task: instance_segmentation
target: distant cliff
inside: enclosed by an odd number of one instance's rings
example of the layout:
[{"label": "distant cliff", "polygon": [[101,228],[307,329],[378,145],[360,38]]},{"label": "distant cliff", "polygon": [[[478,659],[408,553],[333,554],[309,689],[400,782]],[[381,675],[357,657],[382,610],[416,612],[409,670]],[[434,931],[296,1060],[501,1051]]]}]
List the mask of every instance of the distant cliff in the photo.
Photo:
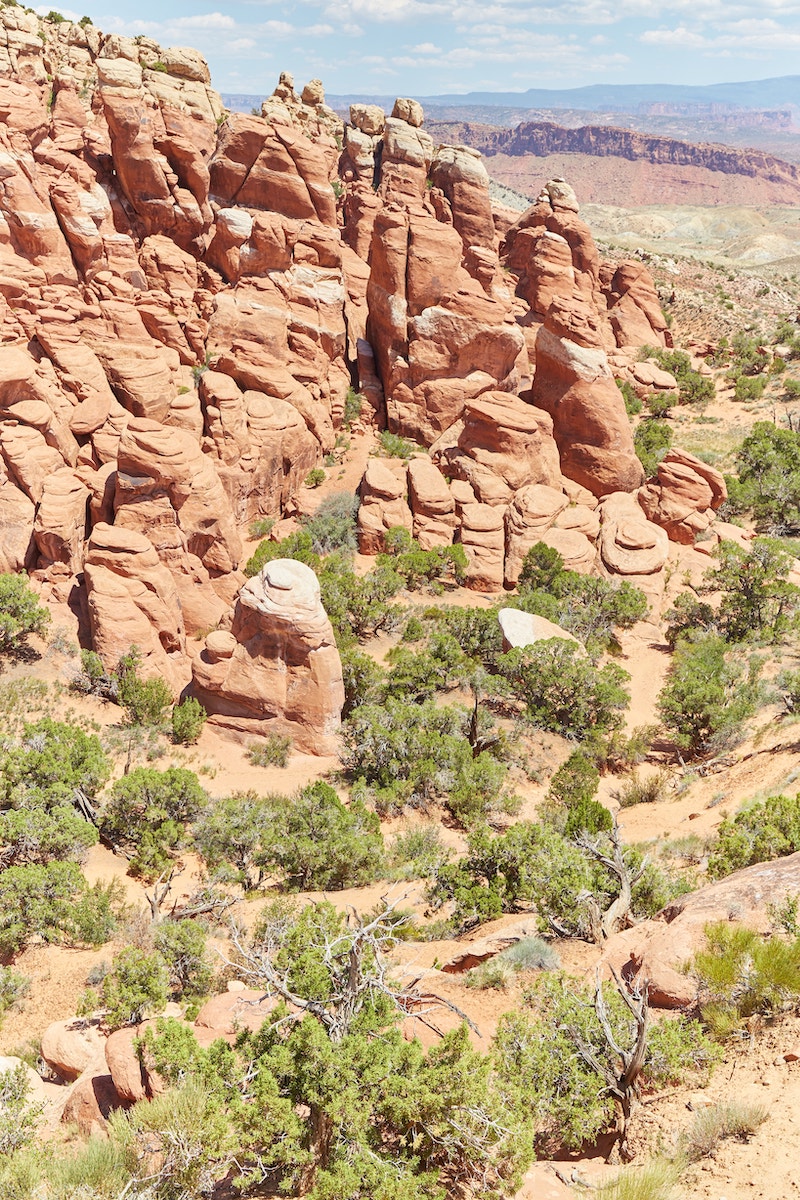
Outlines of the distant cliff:
[{"label": "distant cliff", "polygon": [[743,150],[707,143],[696,144],[609,126],[585,126],[578,128],[565,128],[549,122],[527,122],[510,129],[468,123],[442,122],[427,124],[431,134],[443,141],[461,143],[474,147],[487,157],[500,154],[516,157],[528,155],[541,158],[563,153],[616,158],[677,166],[693,166],[726,174],[761,178],[774,183],[799,184],[800,168],[770,155],[754,150]]}]

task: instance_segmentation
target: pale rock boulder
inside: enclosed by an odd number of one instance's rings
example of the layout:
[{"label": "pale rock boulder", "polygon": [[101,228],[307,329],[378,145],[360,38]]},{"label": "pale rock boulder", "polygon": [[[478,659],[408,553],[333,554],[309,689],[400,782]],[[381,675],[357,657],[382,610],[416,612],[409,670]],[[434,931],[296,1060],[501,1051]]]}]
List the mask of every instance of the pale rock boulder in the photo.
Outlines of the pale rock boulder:
[{"label": "pale rock boulder", "polygon": [[568,507],[569,500],[562,490],[544,484],[529,484],[517,490],[506,512],[505,547],[505,583],[507,587],[514,587],[519,579],[525,556]]},{"label": "pale rock boulder", "polygon": [[321,755],[335,750],[344,697],[341,661],[329,620],[321,603],[319,583],[312,569],[294,560],[279,559],[267,564],[261,572],[242,587],[235,605],[230,631],[237,644],[228,657],[206,650],[193,662],[193,689],[216,724],[239,733],[289,733],[300,750]]},{"label": "pale rock boulder", "polygon": [[585,652],[583,645],[575,636],[555,623],[541,616],[512,608],[501,608],[498,613],[498,619],[503,635],[503,647],[505,651],[516,648],[523,648],[541,641],[556,639],[568,641],[577,645]]},{"label": "pale rock boulder", "polygon": [[510,502],[518,490],[532,484],[540,484],[559,490],[561,479],[558,449],[553,436],[553,421],[547,413],[508,393],[493,390],[465,403],[463,425],[456,446],[441,452],[441,466],[445,473],[469,482],[481,503],[505,506]]},{"label": "pale rock boulder", "polygon": [[727,497],[727,489],[724,478],[720,472],[689,453],[679,450],[669,450],[658,466],[655,479],[649,481],[638,493],[638,500],[647,518],[663,528],[670,540],[681,544],[692,545],[697,535],[712,524],[715,514]]},{"label": "pale rock boulder", "polygon": [[40,567],[56,562],[67,563],[73,576],[79,572],[82,565],[87,522],[87,506],[90,496],[90,491],[70,468],[65,467],[56,471],[45,480],[34,526],[34,534],[40,557]]},{"label": "pale rock boulder", "polygon": [[386,119],[384,110],[378,106],[362,103],[355,103],[350,105],[350,122],[353,127],[370,136],[380,135],[383,131]]},{"label": "pale rock boulder", "polygon": [[173,576],[161,562],[153,545],[143,534],[135,530],[101,524],[95,527],[87,545],[84,570],[92,644],[108,669],[113,669],[131,646],[136,645],[142,654],[140,672],[143,678],[162,677],[176,695],[187,681],[188,671],[184,657],[186,645],[183,614]]},{"label": "pale rock boulder", "polygon": [[393,105],[392,117],[403,121],[415,128],[421,127],[424,120],[424,111],[422,106],[416,99],[397,97]]},{"label": "pale rock boulder", "polygon": [[504,543],[504,510],[500,506],[481,503],[463,505],[461,516],[461,528],[460,539],[465,551],[468,563],[465,575],[465,586],[475,590],[494,592],[501,591],[503,584]]},{"label": "pale rock boulder", "polygon": [[420,456],[409,461],[408,476],[409,502],[413,515],[413,535],[423,550],[429,550],[437,546],[449,545],[452,541],[455,528],[458,524],[453,497],[443,476],[428,458]]},{"label": "pale rock boulder", "polygon": [[372,458],[368,464],[360,485],[360,504],[358,514],[358,531],[359,549],[362,554],[376,554],[385,551],[384,535],[388,529],[397,526],[412,532],[413,526],[412,513],[406,498],[406,480],[398,476],[377,458]]}]

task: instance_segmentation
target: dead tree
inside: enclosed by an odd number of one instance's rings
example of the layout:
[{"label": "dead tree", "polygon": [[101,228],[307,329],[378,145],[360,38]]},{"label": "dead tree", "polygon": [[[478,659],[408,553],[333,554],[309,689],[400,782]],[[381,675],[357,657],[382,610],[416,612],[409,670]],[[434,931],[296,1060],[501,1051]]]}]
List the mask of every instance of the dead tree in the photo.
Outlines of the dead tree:
[{"label": "dead tree", "polygon": [[418,978],[401,987],[389,978],[390,965],[385,952],[397,941],[394,931],[404,918],[396,911],[406,896],[391,901],[385,900],[378,915],[364,919],[351,909],[344,929],[331,933],[319,925],[321,963],[331,979],[330,995],[325,1002],[300,996],[290,984],[291,965],[278,966],[278,954],[295,914],[289,913],[272,923],[258,943],[249,942],[241,929],[232,926],[231,940],[237,954],[236,961],[224,959],[252,987],[283,999],[291,1009],[288,1020],[297,1020],[307,1013],[316,1017],[325,1028],[332,1043],[341,1042],[366,1004],[377,996],[386,997],[399,1012],[413,1015],[434,1031],[440,1032],[428,1017],[434,1009],[448,1009],[465,1021],[477,1033],[477,1028],[459,1008],[438,995],[417,991]]},{"label": "dead tree", "polygon": [[591,838],[585,833],[578,835],[575,840],[578,847],[602,865],[619,885],[619,893],[606,910],[602,911],[595,897],[589,894],[585,898],[588,911],[591,936],[594,942],[600,945],[616,932],[628,928],[636,922],[631,912],[633,886],[642,878],[647,866],[647,858],[643,859],[640,865],[634,870],[625,862],[616,816],[614,816],[612,827],[608,834],[610,850],[604,846],[602,838]]},{"label": "dead tree", "polygon": [[616,1146],[621,1162],[629,1162],[633,1156],[626,1139],[633,1105],[640,1092],[639,1080],[645,1061],[648,1029],[647,980],[643,981],[630,991],[614,969],[610,967],[618,994],[628,1009],[635,1025],[635,1036],[632,1043],[627,1049],[620,1046],[613,1032],[598,970],[596,980],[594,1005],[596,1016],[610,1055],[599,1057],[574,1028],[570,1032],[579,1054],[591,1069],[605,1080],[607,1088],[615,1103],[616,1115]]}]

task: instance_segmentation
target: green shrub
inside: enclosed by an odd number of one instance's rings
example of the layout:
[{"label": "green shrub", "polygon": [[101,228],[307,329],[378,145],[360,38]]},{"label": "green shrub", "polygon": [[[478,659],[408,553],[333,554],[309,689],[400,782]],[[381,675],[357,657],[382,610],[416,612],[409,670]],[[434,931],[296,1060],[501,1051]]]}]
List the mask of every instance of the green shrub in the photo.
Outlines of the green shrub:
[{"label": "green shrub", "polygon": [[754,801],[747,805],[733,818],[725,818],[720,825],[718,839],[710,855],[708,868],[711,878],[718,879],[734,871],[759,862],[770,861],[800,851],[800,794],[792,798],[778,794],[763,801]]},{"label": "green shrub", "polygon": [[626,413],[629,416],[638,415],[642,409],[642,402],[636,393],[630,382],[617,379],[616,382],[624,401]]},{"label": "green shrub", "polygon": [[260,797],[253,793],[239,794],[216,803],[194,831],[195,842],[210,869],[224,868],[223,879],[239,882],[246,888],[260,886],[266,875],[278,876],[287,890],[343,889],[369,883],[380,877],[383,866],[383,842],[378,818],[356,800],[347,808],[328,784],[319,781],[290,797],[279,795]]},{"label": "green shrub", "polygon": [[0,748],[0,803],[4,806],[50,808],[61,804],[78,805],[83,797],[92,802],[111,773],[111,763],[96,735],[86,733],[76,726],[46,717],[24,724],[20,745],[8,744]]},{"label": "green shrub", "polygon": [[0,655],[17,654],[26,647],[28,637],[32,634],[44,636],[51,619],[49,610],[38,603],[37,596],[29,586],[27,574],[23,572],[18,574],[0,574]]},{"label": "green shrub", "polygon": [[405,586],[411,590],[416,590],[422,586],[435,587],[452,578],[457,582],[463,582],[467,564],[466,554],[461,544],[435,547],[428,551],[423,551],[416,541],[389,537],[390,529],[385,538],[387,552],[377,556],[378,566],[391,570],[399,576]]},{"label": "green shrub", "polygon": [[306,564],[316,570],[320,566],[319,556],[314,552],[311,535],[304,529],[296,532],[279,542],[267,540],[262,541],[243,569],[249,578],[258,574],[268,562],[278,558],[293,558]]},{"label": "green shrub", "polygon": [[647,397],[647,405],[649,416],[654,419],[668,418],[674,405],[679,402],[674,393],[666,391],[652,391]]},{"label": "green shrub", "polygon": [[96,828],[77,814],[73,806],[59,805],[52,808],[30,807],[0,811],[0,871],[10,866],[39,863],[43,865],[51,861],[73,859],[80,862],[89,847],[97,843],[98,837]]},{"label": "green shrub", "polygon": [[680,1164],[660,1159],[656,1159],[640,1165],[627,1167],[610,1181],[602,1184],[596,1192],[596,1200],[672,1200],[680,1174]]},{"label": "green shrub", "polygon": [[156,925],[154,936],[155,948],[162,957],[168,968],[170,994],[177,999],[197,999],[208,995],[213,982],[214,972],[207,955],[205,931],[197,921],[186,919],[178,921],[164,920]]},{"label": "green shrub", "polygon": [[700,1011],[704,1022],[715,1036],[723,1038],[736,1030],[744,1019],[758,1013],[774,1012],[796,1003],[800,992],[800,939],[788,942],[776,935],[764,940],[755,931],[727,922],[719,922],[705,927],[706,948],[695,953],[690,965],[691,973],[698,981]]},{"label": "green shrub", "polygon": [[126,712],[126,721],[131,726],[158,726],[163,723],[166,710],[172,703],[172,693],[163,679],[157,677],[142,681],[139,675],[141,655],[137,647],[133,646],[129,652],[121,658],[116,671],[118,682],[117,692],[119,702]]},{"label": "green shrub", "polygon": [[248,747],[248,759],[253,765],[265,767],[269,766],[287,768],[292,747],[292,740],[290,736],[275,734],[267,734],[257,743]]},{"label": "green shrub", "polygon": [[[344,743],[343,763],[352,780],[359,781],[382,811],[400,810],[405,804],[424,805],[427,801],[442,800],[460,822],[468,824],[484,818],[492,809],[507,808],[509,800],[504,791],[507,770],[504,763],[485,749],[475,754],[467,737],[470,721],[469,711],[456,706],[439,707],[431,699],[417,705],[389,698],[384,705],[365,704],[355,709],[344,723],[342,731]],[[502,743],[498,740],[494,753],[502,753]]]},{"label": "green shrub", "polygon": [[656,473],[658,464],[672,445],[673,437],[672,430],[668,423],[654,416],[643,421],[637,426],[634,436],[634,446],[637,456],[642,464],[647,478],[653,477]]},{"label": "green shrub", "polygon": [[206,710],[195,697],[188,697],[173,708],[171,718],[173,741],[179,744],[190,745],[197,743],[207,718]]},{"label": "green shrub", "polygon": [[752,403],[761,399],[765,389],[765,380],[761,378],[752,378],[742,374],[735,376],[734,385],[734,400],[738,402]]},{"label": "green shrub", "polygon": [[251,538],[266,538],[270,533],[275,523],[275,518],[260,517],[253,520],[248,529],[248,533]]},{"label": "green shrub", "polygon": [[33,1140],[46,1104],[31,1100],[30,1091],[31,1087],[25,1065],[20,1063],[13,1067],[0,1072],[0,1158],[12,1155]]},{"label": "green shrub", "polygon": [[419,446],[413,441],[400,436],[387,430],[382,430],[379,436],[379,442],[382,453],[388,457],[398,457],[406,460],[410,458],[412,454],[420,450]]},{"label": "green shrub", "polygon": [[128,947],[119,952],[115,957],[112,970],[103,980],[101,992],[102,1002],[105,1009],[105,1022],[110,1030],[133,1024],[138,1024],[146,1017],[161,1011],[166,1005],[169,993],[169,979],[167,966],[159,952],[147,953],[134,947]]},{"label": "green shrub", "polygon": [[743,735],[743,724],[757,709],[761,693],[757,686],[761,663],[751,657],[749,664],[717,634],[701,633],[694,638],[682,638],[676,647],[667,680],[658,697],[658,711],[664,726],[680,750],[692,757],[719,752]]},{"label": "green shrub", "polygon": [[383,698],[383,682],[385,673],[379,665],[366,654],[351,646],[340,650],[341,657],[345,698],[341,716],[346,717],[361,704],[374,703]]},{"label": "green shrub", "polygon": [[288,888],[299,890],[327,890],[358,886],[374,881],[382,873],[383,841],[378,818],[356,799],[346,808],[330,785],[320,781],[301,790],[290,802],[280,797],[274,806],[269,836],[263,847],[260,860],[267,867],[283,873]]},{"label": "green shrub", "polygon": [[[548,1156],[558,1149],[576,1150],[613,1126],[616,1110],[601,1065],[606,1064],[611,1073],[619,1070],[619,1057],[604,1033],[587,987],[561,973],[545,972],[525,994],[526,1010],[507,1013],[501,1019],[493,1048],[494,1065],[506,1094],[527,1111],[534,1126],[537,1151]],[[603,993],[609,1026],[615,1045],[627,1050],[636,1042],[637,1030],[630,1012],[612,984],[604,986]],[[682,1077],[694,1072],[696,1022],[685,1022],[682,1028]],[[646,1081],[650,1077],[652,1040],[659,1027],[651,1027],[646,1045],[643,1073]]]},{"label": "green shrub", "polygon": [[308,488],[317,488],[325,481],[326,473],[322,468],[317,467],[310,470],[304,481],[304,486]]},{"label": "green shrub", "polygon": [[536,970],[556,970],[560,968],[560,959],[558,953],[552,945],[538,937],[529,936],[522,938],[497,956],[505,963],[509,964],[513,970],[518,972]]},{"label": "green shrub", "polygon": [[7,1010],[21,1006],[23,1000],[29,989],[30,980],[10,967],[0,966],[0,1023]]},{"label": "green shrub", "polygon": [[386,858],[389,878],[410,880],[433,877],[450,856],[450,851],[443,841],[439,826],[433,823],[413,828],[404,833],[399,834],[392,844]]},{"label": "green shrub", "polygon": [[101,816],[100,831],[102,838],[115,848],[124,849],[132,853],[130,871],[146,879],[154,879],[168,867],[174,850],[182,844],[186,836],[186,825],[197,817],[209,800],[194,773],[184,768],[172,767],[162,772],[154,768],[138,767],[113,784]]},{"label": "green shrub", "polygon": [[0,872],[0,957],[8,957],[16,953],[35,937],[49,943],[69,940],[82,941],[81,919],[83,912],[78,906],[79,899],[87,892],[87,885],[76,863],[55,861],[50,863],[14,866]]},{"label": "green shrub", "polygon": [[625,808],[644,803],[656,803],[661,801],[665,798],[669,775],[665,772],[660,771],[643,777],[634,772],[619,790],[617,797],[621,807]]},{"label": "green shrub", "polygon": [[596,668],[575,643],[553,638],[522,649],[513,649],[501,658],[501,669],[510,694],[524,705],[527,718],[534,726],[577,739],[584,739],[609,733],[623,724],[623,714],[629,703],[629,694],[624,687],[630,676],[613,662]]},{"label": "green shrub", "polygon": [[351,387],[349,387],[345,398],[343,416],[343,424],[346,429],[350,429],[353,423],[359,419],[361,415],[364,401],[364,396]]},{"label": "green shrub", "polygon": [[800,528],[800,433],[780,428],[770,422],[762,421],[755,424],[737,453],[738,479],[729,480],[729,509],[736,512],[751,511],[758,523],[776,533]]},{"label": "green shrub", "polygon": [[713,379],[705,377],[692,367],[689,355],[680,350],[659,349],[652,356],[659,366],[673,375],[678,383],[680,404],[690,404],[705,405],[714,399],[715,391]]},{"label": "green shrub", "polygon": [[[561,626],[580,640],[591,654],[596,655],[618,646],[617,630],[630,628],[648,614],[648,603],[642,592],[628,583],[613,583],[595,576],[587,576],[565,569],[563,559],[558,552],[542,543],[536,543],[525,556],[520,576],[518,597],[508,602],[513,606],[545,617]],[[492,609],[484,619],[492,618],[497,629],[496,613]]]},{"label": "green shrub", "polygon": [[585,831],[591,834],[610,829],[612,824],[611,814],[603,805],[593,799],[599,785],[600,774],[594,762],[581,750],[573,752],[552,777],[546,799],[546,815],[559,831],[569,836]]},{"label": "green shrub", "polygon": [[96,652],[90,650],[82,649],[80,653],[81,668],[70,681],[70,689],[85,694],[95,695],[116,701],[118,697],[118,679],[115,673],[107,673],[102,660]]},{"label": "green shrub", "polygon": [[498,955],[467,971],[465,978],[466,986],[472,989],[505,991],[511,982],[514,974],[510,965],[502,961]]},{"label": "green shrub", "polygon": [[310,535],[313,552],[319,555],[326,555],[336,550],[343,550],[353,552],[357,549],[357,525],[356,520],[359,504],[359,498],[351,493],[339,492],[325,497],[313,515],[302,518],[304,530]]}]

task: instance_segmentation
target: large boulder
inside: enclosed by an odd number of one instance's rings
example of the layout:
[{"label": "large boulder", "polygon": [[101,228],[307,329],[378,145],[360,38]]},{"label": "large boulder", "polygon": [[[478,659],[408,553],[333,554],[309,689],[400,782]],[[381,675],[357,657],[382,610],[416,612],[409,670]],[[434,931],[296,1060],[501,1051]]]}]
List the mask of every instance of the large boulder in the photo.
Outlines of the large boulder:
[{"label": "large boulder", "polygon": [[41,1042],[41,1057],[63,1079],[70,1082],[75,1080],[87,1069],[103,1062],[105,1039],[95,1022],[72,1018],[51,1023],[44,1031]]},{"label": "large boulder", "polygon": [[698,535],[712,524],[715,513],[727,499],[727,489],[724,478],[720,472],[689,453],[679,450],[669,450],[658,466],[655,478],[647,483],[638,493],[639,504],[648,519],[664,529],[670,540],[682,544],[692,545]]},{"label": "large boulder", "polygon": [[216,724],[241,734],[288,733],[301,750],[323,755],[335,750],[344,697],[341,661],[330,622],[322,606],[318,579],[310,568],[295,560],[278,559],[271,562],[241,589],[234,610],[227,647],[207,646],[193,664],[193,689]]}]

